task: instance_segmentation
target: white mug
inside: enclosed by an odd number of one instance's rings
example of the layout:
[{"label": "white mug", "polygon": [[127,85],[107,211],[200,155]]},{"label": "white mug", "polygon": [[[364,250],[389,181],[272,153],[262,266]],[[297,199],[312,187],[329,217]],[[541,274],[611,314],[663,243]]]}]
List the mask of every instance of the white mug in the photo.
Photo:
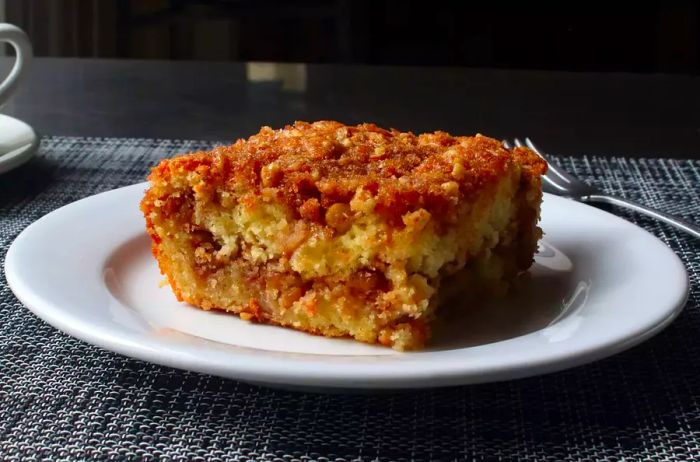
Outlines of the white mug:
[{"label": "white mug", "polygon": [[26,73],[33,56],[31,44],[29,39],[23,30],[13,25],[6,23],[0,23],[0,42],[8,42],[16,49],[16,59],[13,67],[10,73],[0,85],[0,107],[6,102],[16,89],[20,81]]}]

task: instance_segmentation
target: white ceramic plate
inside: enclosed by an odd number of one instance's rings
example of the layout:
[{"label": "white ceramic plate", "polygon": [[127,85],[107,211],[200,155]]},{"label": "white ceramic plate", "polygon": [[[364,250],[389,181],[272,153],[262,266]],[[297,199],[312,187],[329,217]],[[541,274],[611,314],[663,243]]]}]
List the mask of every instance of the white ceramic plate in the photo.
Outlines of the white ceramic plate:
[{"label": "white ceramic plate", "polygon": [[7,280],[15,294],[35,314],[66,333],[115,352],[156,363],[248,381],[288,387],[364,389],[433,387],[510,379],[564,369],[611,355],[645,340],[669,324],[683,307],[689,287],[685,268],[675,254],[656,238],[630,223],[602,211],[547,194],[543,207],[542,226],[547,234],[532,270],[532,279],[520,293],[501,301],[473,308],[461,318],[448,313],[436,329],[431,347],[425,351],[405,353],[343,339],[326,339],[278,327],[251,324],[225,313],[207,312],[177,302],[168,287],[158,288],[162,278],[153,259],[138,204],[147,185],[139,184],[86,198],[46,215],[23,231],[9,249],[6,261]]},{"label": "white ceramic plate", "polygon": [[14,118],[4,115],[0,115],[0,174],[9,171],[21,165],[33,157],[39,144],[39,140],[35,132],[30,126],[23,122]]}]

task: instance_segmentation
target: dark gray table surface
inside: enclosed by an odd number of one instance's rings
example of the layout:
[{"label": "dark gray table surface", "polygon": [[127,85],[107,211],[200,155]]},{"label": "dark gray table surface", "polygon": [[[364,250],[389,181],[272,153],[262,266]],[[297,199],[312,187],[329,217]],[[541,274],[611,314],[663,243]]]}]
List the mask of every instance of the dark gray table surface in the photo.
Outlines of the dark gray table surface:
[{"label": "dark gray table surface", "polygon": [[[38,58],[34,61],[30,75],[17,94],[3,107],[2,112],[25,120],[45,135],[97,136],[229,140],[255,133],[262,124],[278,127],[295,120],[335,119],[348,123],[371,121],[381,125],[419,132],[441,129],[457,134],[483,133],[495,137],[529,136],[551,153],[570,155],[587,154],[655,157],[700,158],[700,76],[607,74],[443,68],[303,65],[294,68],[296,90],[285,89],[280,81],[251,80],[245,63],[134,61]],[[0,70],[7,72],[11,60],[0,59]]]},{"label": "dark gray table surface", "polygon": [[[663,224],[621,209],[616,212],[658,236],[684,260],[691,285],[688,303],[676,321],[649,341],[602,361],[548,375],[490,384],[377,395],[315,395],[272,390],[211,376],[153,365],[97,348],[59,332],[24,309],[4,282],[4,253],[21,230],[46,213],[82,197],[142,181],[153,164],[168,153],[207,147],[209,143],[145,139],[90,139],[60,136],[43,138],[40,154],[25,166],[3,175],[0,184],[0,461],[71,460],[341,461],[504,460],[544,461],[700,460],[700,290],[700,242]],[[336,118],[347,122],[370,121],[416,131],[443,128],[460,134],[480,131],[497,137],[530,135],[553,152],[586,156],[557,158],[563,167],[607,191],[640,201],[697,223],[700,218],[700,160],[632,159],[620,156],[699,157],[698,78],[663,76],[602,75],[474,70],[308,66],[302,92],[285,90],[279,82],[249,81],[243,64],[37,60],[27,83],[3,110],[26,120],[44,135],[178,138],[224,140],[253,133],[262,124],[277,126],[295,119]]]}]

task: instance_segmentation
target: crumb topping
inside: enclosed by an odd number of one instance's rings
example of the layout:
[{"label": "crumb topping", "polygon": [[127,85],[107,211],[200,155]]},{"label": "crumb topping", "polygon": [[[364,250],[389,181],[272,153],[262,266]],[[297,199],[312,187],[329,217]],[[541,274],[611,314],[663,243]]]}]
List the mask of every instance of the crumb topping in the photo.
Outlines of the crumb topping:
[{"label": "crumb topping", "polygon": [[400,223],[403,214],[423,208],[432,214],[448,219],[457,202],[491,183],[495,183],[515,162],[528,175],[541,175],[546,169],[546,162],[527,148],[506,149],[498,140],[479,135],[471,137],[453,136],[441,131],[419,135],[380,128],[373,124],[350,126],[334,121],[320,121],[315,123],[299,122],[279,130],[263,127],[259,133],[245,140],[240,139],[233,144],[164,161],[155,170],[153,178],[164,178],[168,171],[191,170],[201,176],[203,184],[216,186],[221,191],[245,191],[257,195],[263,190],[267,196],[286,202],[304,218],[318,223],[330,218],[332,227],[344,227],[350,208],[344,208],[360,195],[371,201],[371,207],[395,223]]}]

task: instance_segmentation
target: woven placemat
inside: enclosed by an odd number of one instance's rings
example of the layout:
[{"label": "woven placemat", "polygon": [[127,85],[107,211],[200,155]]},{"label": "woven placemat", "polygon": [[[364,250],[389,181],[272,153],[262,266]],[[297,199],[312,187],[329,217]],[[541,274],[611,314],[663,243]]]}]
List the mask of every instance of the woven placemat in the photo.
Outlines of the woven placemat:
[{"label": "woven placemat", "polygon": [[[700,243],[667,226],[631,213],[619,213],[655,234],[679,254],[689,270],[692,294],[684,311],[670,327],[647,343],[603,361],[551,375],[501,383],[393,394],[365,395],[317,395],[274,390],[196,373],[185,372],[126,358],[70,338],[35,318],[11,293],[0,270],[0,460],[180,460],[184,461],[263,460],[339,460],[546,460],[557,461],[622,460],[675,461],[700,459]],[[30,223],[60,206],[89,195],[141,181],[161,157],[211,146],[204,142],[159,140],[52,137],[43,139],[39,155],[30,164],[0,177],[0,264],[12,240]],[[607,158],[603,157],[556,158],[566,169],[612,193],[633,199],[700,223],[700,161]]]}]

